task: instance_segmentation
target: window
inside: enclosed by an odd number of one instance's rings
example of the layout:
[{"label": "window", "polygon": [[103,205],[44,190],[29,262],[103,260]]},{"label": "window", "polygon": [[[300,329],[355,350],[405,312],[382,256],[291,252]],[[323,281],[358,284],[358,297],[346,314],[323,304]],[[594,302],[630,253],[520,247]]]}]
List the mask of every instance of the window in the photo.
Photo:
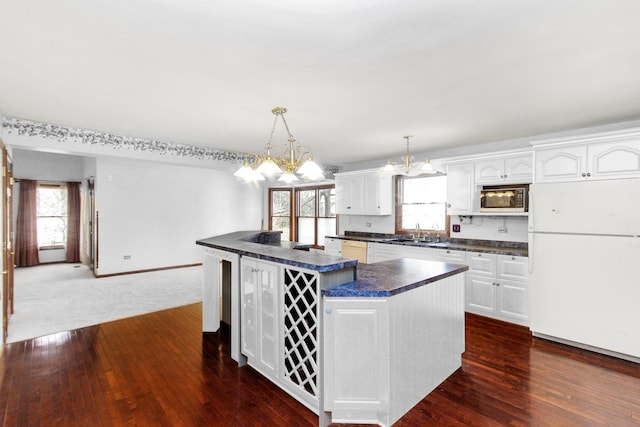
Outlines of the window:
[{"label": "window", "polygon": [[269,194],[270,203],[269,208],[269,212],[270,224],[269,229],[282,231],[282,239],[292,241],[293,239],[291,227],[292,205],[292,191],[289,189],[270,189]]},{"label": "window", "polygon": [[312,245],[319,248],[324,246],[324,239],[326,234],[335,234],[337,230],[337,223],[335,211],[335,186],[307,187],[297,188],[294,193],[292,189],[277,189],[273,188],[269,190],[269,212],[270,230],[283,230],[283,240],[295,241]]},{"label": "window", "polygon": [[310,244],[316,247],[323,247],[326,234],[336,234],[335,195],[335,186],[329,187],[300,188],[296,190],[297,200],[297,241],[301,243]]},{"label": "window", "polygon": [[37,191],[37,224],[38,246],[42,248],[64,247],[66,241],[67,227],[67,188],[63,185],[51,185],[39,184]]},{"label": "window", "polygon": [[414,234],[418,226],[420,230],[434,232],[444,235],[448,235],[448,218],[446,214],[446,175],[432,175],[425,177],[397,177],[397,186],[398,201],[396,209],[396,229],[398,233]]}]

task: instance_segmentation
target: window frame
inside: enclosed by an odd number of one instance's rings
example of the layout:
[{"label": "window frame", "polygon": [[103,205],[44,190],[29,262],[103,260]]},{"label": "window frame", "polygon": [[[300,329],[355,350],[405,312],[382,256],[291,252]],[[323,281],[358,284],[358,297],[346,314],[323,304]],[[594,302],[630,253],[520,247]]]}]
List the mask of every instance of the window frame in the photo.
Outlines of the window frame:
[{"label": "window frame", "polygon": [[[269,194],[268,201],[269,205],[268,212],[268,229],[273,230],[272,226],[274,217],[273,212],[273,192],[289,192],[289,236],[287,236],[289,241],[295,241],[294,238],[295,233],[293,221],[294,217],[294,205],[293,192],[291,188],[279,188],[269,188]],[[274,216],[280,218],[280,217],[284,218],[286,216]]]},{"label": "window frame", "polygon": [[[401,235],[411,235],[415,234],[415,228],[407,229],[402,228],[403,187],[404,180],[435,177],[447,175],[443,173],[438,173],[430,175],[406,176],[399,175],[395,177],[395,233]],[[430,228],[423,228],[421,224],[420,233],[423,234],[427,232],[437,234],[438,236],[448,238],[450,235],[449,231],[450,227],[450,216],[447,212],[447,206],[446,202],[443,202],[445,213],[444,229],[437,230]]]},{"label": "window frame", "polygon": [[336,218],[336,234],[338,229],[338,218],[337,214],[333,217],[318,216],[319,210],[319,190],[328,189],[335,189],[335,184],[323,184],[325,185],[303,186],[293,188],[273,187],[269,187],[269,192],[268,201],[269,205],[268,214],[268,229],[272,231],[273,215],[273,192],[279,191],[282,192],[289,192],[290,196],[290,235],[287,240],[294,242],[298,240],[299,232],[298,221],[300,209],[299,198],[299,192],[313,190],[316,192],[315,203],[315,217],[304,216],[301,218],[314,218],[314,231],[315,239],[314,243],[311,247],[317,249],[324,249],[324,246],[317,245],[318,239],[318,218]]},{"label": "window frame", "polygon": [[[331,217],[323,216],[319,216],[319,205],[320,201],[319,196],[319,191],[327,189],[335,189],[335,184],[326,184],[328,185],[308,186],[295,188],[295,195],[294,199],[296,204],[295,219],[295,235],[297,241],[299,234],[299,218],[314,218],[314,232],[315,240],[312,247],[318,249],[324,249],[324,246],[318,245],[318,225],[319,219],[332,218],[336,218],[336,233],[337,231],[337,214]],[[315,205],[314,210],[315,214],[314,217],[300,215],[300,192],[305,191],[311,191],[311,190],[315,191]],[[335,199],[334,200],[334,211],[335,209]],[[335,197],[335,191],[333,196]]]},{"label": "window frame", "polygon": [[68,228],[68,219],[69,215],[68,208],[68,200],[67,203],[67,208],[66,215],[40,215],[39,208],[40,188],[59,189],[64,191],[68,191],[67,187],[65,183],[48,182],[46,183],[38,182],[36,189],[37,194],[36,217],[36,223],[37,225],[40,218],[59,218],[63,220],[65,225],[63,240],[61,243],[41,245],[38,241],[38,250],[52,250],[65,249],[66,245]]}]

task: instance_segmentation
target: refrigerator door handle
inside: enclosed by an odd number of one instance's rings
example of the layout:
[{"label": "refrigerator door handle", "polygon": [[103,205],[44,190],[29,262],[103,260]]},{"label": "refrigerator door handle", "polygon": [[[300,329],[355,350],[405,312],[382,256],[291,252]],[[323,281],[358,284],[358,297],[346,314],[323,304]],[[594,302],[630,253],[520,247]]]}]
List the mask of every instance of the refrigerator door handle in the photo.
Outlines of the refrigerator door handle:
[{"label": "refrigerator door handle", "polygon": [[535,238],[534,233],[528,233],[528,273],[531,274],[533,273],[534,263],[534,244]]},{"label": "refrigerator door handle", "polygon": [[529,190],[529,203],[528,226],[528,273],[532,275],[534,264],[533,256],[534,252],[534,233],[533,235],[534,227],[534,187],[532,186]]}]

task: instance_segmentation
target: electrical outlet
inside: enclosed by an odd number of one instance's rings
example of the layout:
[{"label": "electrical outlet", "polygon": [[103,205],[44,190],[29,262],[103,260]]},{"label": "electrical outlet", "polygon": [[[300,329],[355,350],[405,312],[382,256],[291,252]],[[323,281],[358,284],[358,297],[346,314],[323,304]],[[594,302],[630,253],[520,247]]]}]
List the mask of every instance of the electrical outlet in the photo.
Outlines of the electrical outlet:
[{"label": "electrical outlet", "polygon": [[124,255],[124,260],[129,260],[131,259],[131,255]]},{"label": "electrical outlet", "polygon": [[471,224],[471,217],[469,216],[459,216],[460,225],[461,224]]},{"label": "electrical outlet", "polygon": [[452,227],[452,231],[455,232],[459,232],[461,231],[461,227],[460,224],[453,224]]},{"label": "electrical outlet", "polygon": [[371,227],[371,223],[369,222],[368,222],[364,225],[367,227]]},{"label": "electrical outlet", "polygon": [[498,233],[508,233],[508,228],[506,227],[499,227],[498,229]]}]

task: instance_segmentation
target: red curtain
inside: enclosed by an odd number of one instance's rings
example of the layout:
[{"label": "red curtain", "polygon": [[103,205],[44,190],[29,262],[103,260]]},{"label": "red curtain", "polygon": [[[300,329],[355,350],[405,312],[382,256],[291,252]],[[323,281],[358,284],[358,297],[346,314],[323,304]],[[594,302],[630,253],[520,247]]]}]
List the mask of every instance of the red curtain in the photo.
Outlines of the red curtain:
[{"label": "red curtain", "polygon": [[80,190],[78,182],[67,182],[67,194],[68,206],[66,254],[66,262],[73,263],[80,262],[80,231],[81,213]]},{"label": "red curtain", "polygon": [[32,180],[20,180],[19,201],[16,229],[15,266],[31,266],[39,264],[38,244],[37,233],[37,182]]}]

